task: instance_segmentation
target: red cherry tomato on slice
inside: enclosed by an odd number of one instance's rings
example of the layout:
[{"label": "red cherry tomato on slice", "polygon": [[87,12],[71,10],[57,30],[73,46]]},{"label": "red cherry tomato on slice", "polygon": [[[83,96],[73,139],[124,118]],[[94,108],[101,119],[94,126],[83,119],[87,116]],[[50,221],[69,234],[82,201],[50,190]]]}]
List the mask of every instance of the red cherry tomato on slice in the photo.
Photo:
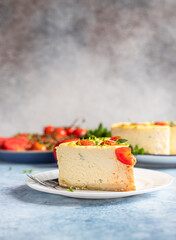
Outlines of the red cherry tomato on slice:
[{"label": "red cherry tomato on slice", "polygon": [[155,126],[156,125],[164,126],[168,124],[165,122],[155,122]]},{"label": "red cherry tomato on slice", "polygon": [[117,137],[111,137],[110,140],[114,141],[122,138],[119,136],[115,136]]},{"label": "red cherry tomato on slice", "polygon": [[79,140],[76,144],[76,145],[85,146],[95,146],[95,143],[93,141],[87,140]]},{"label": "red cherry tomato on slice", "polygon": [[52,134],[54,130],[54,127],[51,125],[47,126],[44,128],[44,134]]},{"label": "red cherry tomato on slice", "polygon": [[85,129],[81,128],[78,128],[73,132],[73,136],[74,134],[75,136],[81,138],[79,137],[84,136],[88,133],[87,132]]},{"label": "red cherry tomato on slice", "polygon": [[134,156],[131,152],[131,148],[127,147],[120,147],[122,148],[117,148],[116,147],[115,152],[117,159],[118,160],[122,163],[124,164],[133,166],[136,162],[136,158]]},{"label": "red cherry tomato on slice", "polygon": [[55,134],[62,137],[62,138],[67,136],[67,133],[65,129],[60,127],[56,128],[55,127],[54,132]]},{"label": "red cherry tomato on slice", "polygon": [[35,142],[32,147],[31,150],[45,151],[47,151],[47,148],[45,144],[41,144],[40,142]]},{"label": "red cherry tomato on slice", "polygon": [[54,157],[57,162],[56,149],[57,145],[58,146],[62,143],[76,141],[80,139],[77,138],[73,138],[75,139],[66,139],[55,144],[53,152]]},{"label": "red cherry tomato on slice", "polygon": [[102,144],[99,145],[106,145],[104,144],[108,145],[112,145],[110,146],[115,145],[119,145],[117,143],[111,140],[106,140],[100,143]]},{"label": "red cherry tomato on slice", "polygon": [[73,134],[75,130],[75,128],[74,127],[70,127],[66,129],[67,134],[68,136],[73,135]]}]

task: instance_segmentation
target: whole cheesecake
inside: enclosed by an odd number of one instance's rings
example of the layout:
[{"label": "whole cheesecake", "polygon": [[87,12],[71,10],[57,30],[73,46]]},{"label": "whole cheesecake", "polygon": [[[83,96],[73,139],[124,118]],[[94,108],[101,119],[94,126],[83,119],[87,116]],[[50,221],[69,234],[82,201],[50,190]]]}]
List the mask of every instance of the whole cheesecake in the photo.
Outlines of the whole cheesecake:
[{"label": "whole cheesecake", "polygon": [[69,188],[82,189],[97,190],[110,191],[128,191],[135,190],[134,176],[133,171],[133,167],[136,162],[135,156],[131,154],[131,150],[127,144],[127,140],[118,138],[109,138],[89,140],[81,140],[63,143],[59,145],[56,149],[57,156],[59,168],[59,185],[65,187]]},{"label": "whole cheesecake", "polygon": [[[148,122],[144,123],[116,123],[111,125],[111,132],[112,136],[116,136],[119,135],[123,137],[128,139],[130,144],[131,144],[134,148],[136,144],[140,148],[144,148],[145,153],[151,154],[155,154],[166,155],[170,154],[170,128],[169,124],[158,124],[162,122],[158,122],[154,123]],[[172,142],[174,141],[173,139]]]}]

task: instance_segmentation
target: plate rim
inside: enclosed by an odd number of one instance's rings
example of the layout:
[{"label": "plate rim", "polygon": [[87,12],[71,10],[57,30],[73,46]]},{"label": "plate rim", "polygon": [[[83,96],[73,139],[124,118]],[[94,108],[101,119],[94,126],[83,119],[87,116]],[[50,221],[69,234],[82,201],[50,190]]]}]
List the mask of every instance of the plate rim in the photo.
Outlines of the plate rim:
[{"label": "plate rim", "polygon": [[[157,191],[168,186],[173,183],[174,179],[172,176],[166,173],[159,171],[142,168],[134,168],[135,170],[140,171],[145,171],[163,175],[167,176],[168,180],[167,183],[166,183],[162,185],[144,189],[140,190],[130,191],[117,192],[113,191],[108,191],[79,190],[74,190],[74,192],[70,192],[63,188],[63,190],[59,190],[59,192],[55,192],[58,190],[54,189],[49,189],[49,188],[36,183],[28,177],[26,179],[26,183],[29,187],[38,191],[43,192],[50,194],[54,194],[68,197],[84,199],[108,199],[117,198],[128,197],[138,195],[155,191]],[[46,174],[53,172],[60,171],[57,169],[53,170],[51,170],[37,173],[32,175],[35,176]],[[88,191],[90,191],[88,196],[86,196],[86,195]],[[84,193],[81,195],[80,197],[80,193]],[[98,192],[98,196],[97,198],[97,194]]]},{"label": "plate rim", "polygon": [[32,153],[30,154],[39,153],[53,153],[53,150],[42,151],[34,150],[19,151],[12,151],[8,150],[0,149],[0,153],[6,153],[10,154],[8,153],[13,154],[11,153],[16,154],[27,154]]},{"label": "plate rim", "polygon": [[161,157],[159,156],[164,157],[169,157],[176,156],[176,154],[167,154],[163,155],[159,154],[134,154],[134,156],[154,156],[159,157],[157,156]]}]

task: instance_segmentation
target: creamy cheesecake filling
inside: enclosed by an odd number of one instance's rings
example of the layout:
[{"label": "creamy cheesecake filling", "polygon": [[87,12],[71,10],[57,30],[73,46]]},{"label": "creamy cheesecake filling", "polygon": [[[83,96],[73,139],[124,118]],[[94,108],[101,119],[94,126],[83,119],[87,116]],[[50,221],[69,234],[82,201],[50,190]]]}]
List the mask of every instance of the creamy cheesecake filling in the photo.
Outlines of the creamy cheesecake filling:
[{"label": "creamy cheesecake filling", "polygon": [[128,147],[128,144],[122,143],[115,145],[101,145],[102,142],[110,139],[108,138],[104,139],[98,139],[92,140],[99,142],[94,146],[84,146],[78,145],[78,141],[66,143],[61,144],[57,149],[57,156],[59,168],[59,184],[64,187],[79,189],[101,190],[108,191],[126,191],[135,190],[135,186],[133,172],[133,165],[136,163],[130,161],[131,165],[123,164],[118,158],[117,160],[116,150],[120,151],[125,159],[132,157],[134,157],[131,153]]}]

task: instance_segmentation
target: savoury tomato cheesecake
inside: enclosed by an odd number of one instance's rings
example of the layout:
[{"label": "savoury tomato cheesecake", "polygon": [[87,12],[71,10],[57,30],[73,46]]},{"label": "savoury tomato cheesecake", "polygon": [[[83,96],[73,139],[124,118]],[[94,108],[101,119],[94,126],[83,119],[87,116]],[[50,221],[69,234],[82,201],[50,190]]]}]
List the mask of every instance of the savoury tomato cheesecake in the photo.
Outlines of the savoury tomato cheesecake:
[{"label": "savoury tomato cheesecake", "polygon": [[66,142],[59,145],[56,149],[57,157],[59,168],[59,185],[63,187],[79,189],[99,190],[108,191],[128,191],[135,190],[134,176],[133,171],[133,167],[136,162],[135,156],[131,153],[131,149],[128,147],[127,140],[117,137],[113,138],[109,138],[89,140],[79,140],[70,142]]},{"label": "savoury tomato cheesecake", "polygon": [[111,134],[112,136],[116,136],[118,135],[128,139],[130,144],[131,144],[134,148],[137,144],[139,148],[144,148],[145,153],[152,154],[158,154],[165,155],[170,154],[170,127],[167,125],[161,125],[148,122],[146,123],[116,123],[111,125]]},{"label": "savoury tomato cheesecake", "polygon": [[166,122],[156,122],[153,124],[163,126],[169,126],[170,130],[170,154],[176,154],[176,122],[172,121],[168,121]]}]

